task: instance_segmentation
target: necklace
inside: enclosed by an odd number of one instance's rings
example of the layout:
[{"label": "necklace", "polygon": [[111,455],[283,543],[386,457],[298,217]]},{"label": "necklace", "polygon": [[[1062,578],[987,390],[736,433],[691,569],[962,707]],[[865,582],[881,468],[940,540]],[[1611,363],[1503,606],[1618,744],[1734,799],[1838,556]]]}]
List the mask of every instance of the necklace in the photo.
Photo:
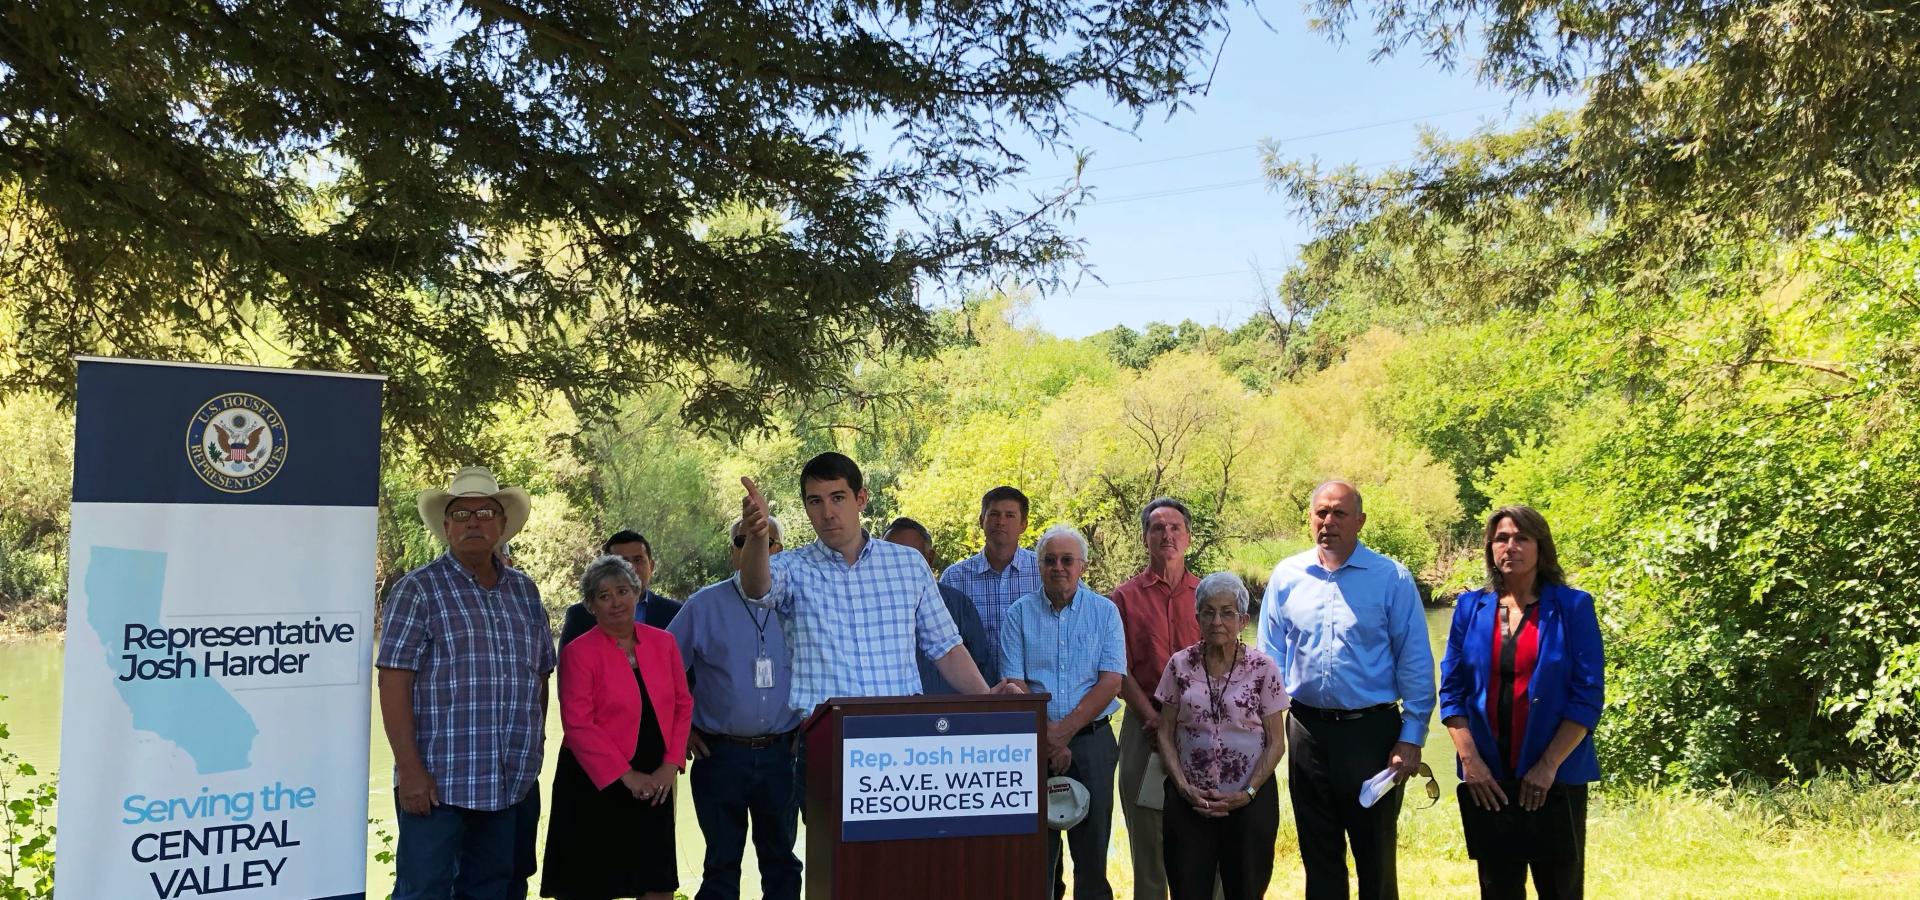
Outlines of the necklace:
[{"label": "necklace", "polygon": [[1201,655],[1201,665],[1206,682],[1210,701],[1215,721],[1219,722],[1225,719],[1224,696],[1231,685],[1236,672],[1242,646],[1236,641],[1233,654],[1229,661],[1229,665],[1222,677],[1222,683],[1217,692],[1214,686],[1214,676],[1207,668],[1204,648]]}]

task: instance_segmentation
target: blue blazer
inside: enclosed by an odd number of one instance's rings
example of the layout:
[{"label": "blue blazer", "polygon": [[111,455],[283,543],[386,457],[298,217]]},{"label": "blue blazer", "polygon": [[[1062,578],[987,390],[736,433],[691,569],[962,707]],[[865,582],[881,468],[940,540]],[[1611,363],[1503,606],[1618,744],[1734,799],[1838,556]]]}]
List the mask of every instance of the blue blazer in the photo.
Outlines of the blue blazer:
[{"label": "blue blazer", "polygon": [[1488,684],[1494,667],[1491,644],[1498,617],[1498,594],[1489,588],[1466,593],[1458,597],[1442,664],[1439,697],[1442,722],[1456,716],[1465,717],[1477,751],[1496,779],[1518,779],[1540,759],[1563,720],[1586,726],[1589,733],[1557,770],[1557,782],[1582,785],[1600,778],[1591,732],[1599,720],[1604,701],[1604,656],[1592,595],[1564,585],[1545,585],[1539,598],[1537,661],[1528,686],[1528,720],[1519,755],[1520,772],[1508,772],[1497,747],[1486,713]]}]

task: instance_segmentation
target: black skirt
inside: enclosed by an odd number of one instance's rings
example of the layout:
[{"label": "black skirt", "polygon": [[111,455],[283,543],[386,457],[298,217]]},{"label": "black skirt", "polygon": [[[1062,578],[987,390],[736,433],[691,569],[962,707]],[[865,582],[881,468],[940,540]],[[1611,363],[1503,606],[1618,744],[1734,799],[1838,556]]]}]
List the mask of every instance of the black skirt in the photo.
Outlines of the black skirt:
[{"label": "black skirt", "polygon": [[[634,897],[651,892],[672,892],[678,887],[672,795],[658,806],[635,799],[620,781],[597,790],[570,750],[561,748],[557,761],[540,890],[541,896],[563,900],[609,900]],[[664,738],[639,672],[635,670],[642,706],[637,746],[630,764],[637,771],[652,772],[662,763],[665,751]]]}]

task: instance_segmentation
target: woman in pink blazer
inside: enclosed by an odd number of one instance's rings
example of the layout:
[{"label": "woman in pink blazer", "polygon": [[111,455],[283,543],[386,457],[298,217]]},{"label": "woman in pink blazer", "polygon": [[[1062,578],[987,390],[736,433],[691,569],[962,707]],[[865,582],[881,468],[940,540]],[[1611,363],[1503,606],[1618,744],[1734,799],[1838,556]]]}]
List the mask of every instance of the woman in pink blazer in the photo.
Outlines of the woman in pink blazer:
[{"label": "woman in pink blazer", "polygon": [[582,598],[597,626],[564,647],[559,658],[559,693],[564,736],[557,762],[540,894],[561,900],[607,900],[632,897],[670,899],[678,885],[672,804],[674,783],[684,765],[693,704],[677,644],[666,631],[635,623],[634,612],[640,593],[637,575],[624,559],[607,554],[589,564],[581,579]]}]

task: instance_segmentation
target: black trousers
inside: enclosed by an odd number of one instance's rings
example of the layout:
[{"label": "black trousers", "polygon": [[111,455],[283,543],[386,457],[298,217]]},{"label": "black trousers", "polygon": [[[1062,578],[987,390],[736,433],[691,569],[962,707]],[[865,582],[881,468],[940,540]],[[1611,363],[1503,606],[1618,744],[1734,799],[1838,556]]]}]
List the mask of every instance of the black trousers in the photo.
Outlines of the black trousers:
[{"label": "black trousers", "polygon": [[1584,857],[1588,801],[1588,786],[1561,784],[1558,789],[1566,792],[1573,812],[1576,854],[1570,859],[1547,861],[1476,860],[1482,900],[1525,900],[1529,869],[1539,900],[1581,900],[1584,895]]},{"label": "black trousers", "polygon": [[1278,787],[1271,783],[1262,788],[1249,804],[1217,819],[1201,815],[1179,794],[1171,778],[1167,778],[1163,818],[1163,856],[1172,900],[1211,900],[1219,895],[1228,900],[1262,900],[1271,880],[1275,855],[1274,847],[1278,824]]},{"label": "black trousers", "polygon": [[1358,794],[1363,783],[1384,769],[1401,727],[1400,713],[1390,706],[1349,720],[1327,720],[1308,715],[1289,715],[1289,792],[1295,817],[1306,883],[1306,900],[1345,900],[1348,896],[1346,855],[1350,845],[1355,864],[1359,895],[1362,900],[1397,900],[1395,844],[1398,815],[1405,789],[1398,785],[1370,809],[1360,807]]}]

